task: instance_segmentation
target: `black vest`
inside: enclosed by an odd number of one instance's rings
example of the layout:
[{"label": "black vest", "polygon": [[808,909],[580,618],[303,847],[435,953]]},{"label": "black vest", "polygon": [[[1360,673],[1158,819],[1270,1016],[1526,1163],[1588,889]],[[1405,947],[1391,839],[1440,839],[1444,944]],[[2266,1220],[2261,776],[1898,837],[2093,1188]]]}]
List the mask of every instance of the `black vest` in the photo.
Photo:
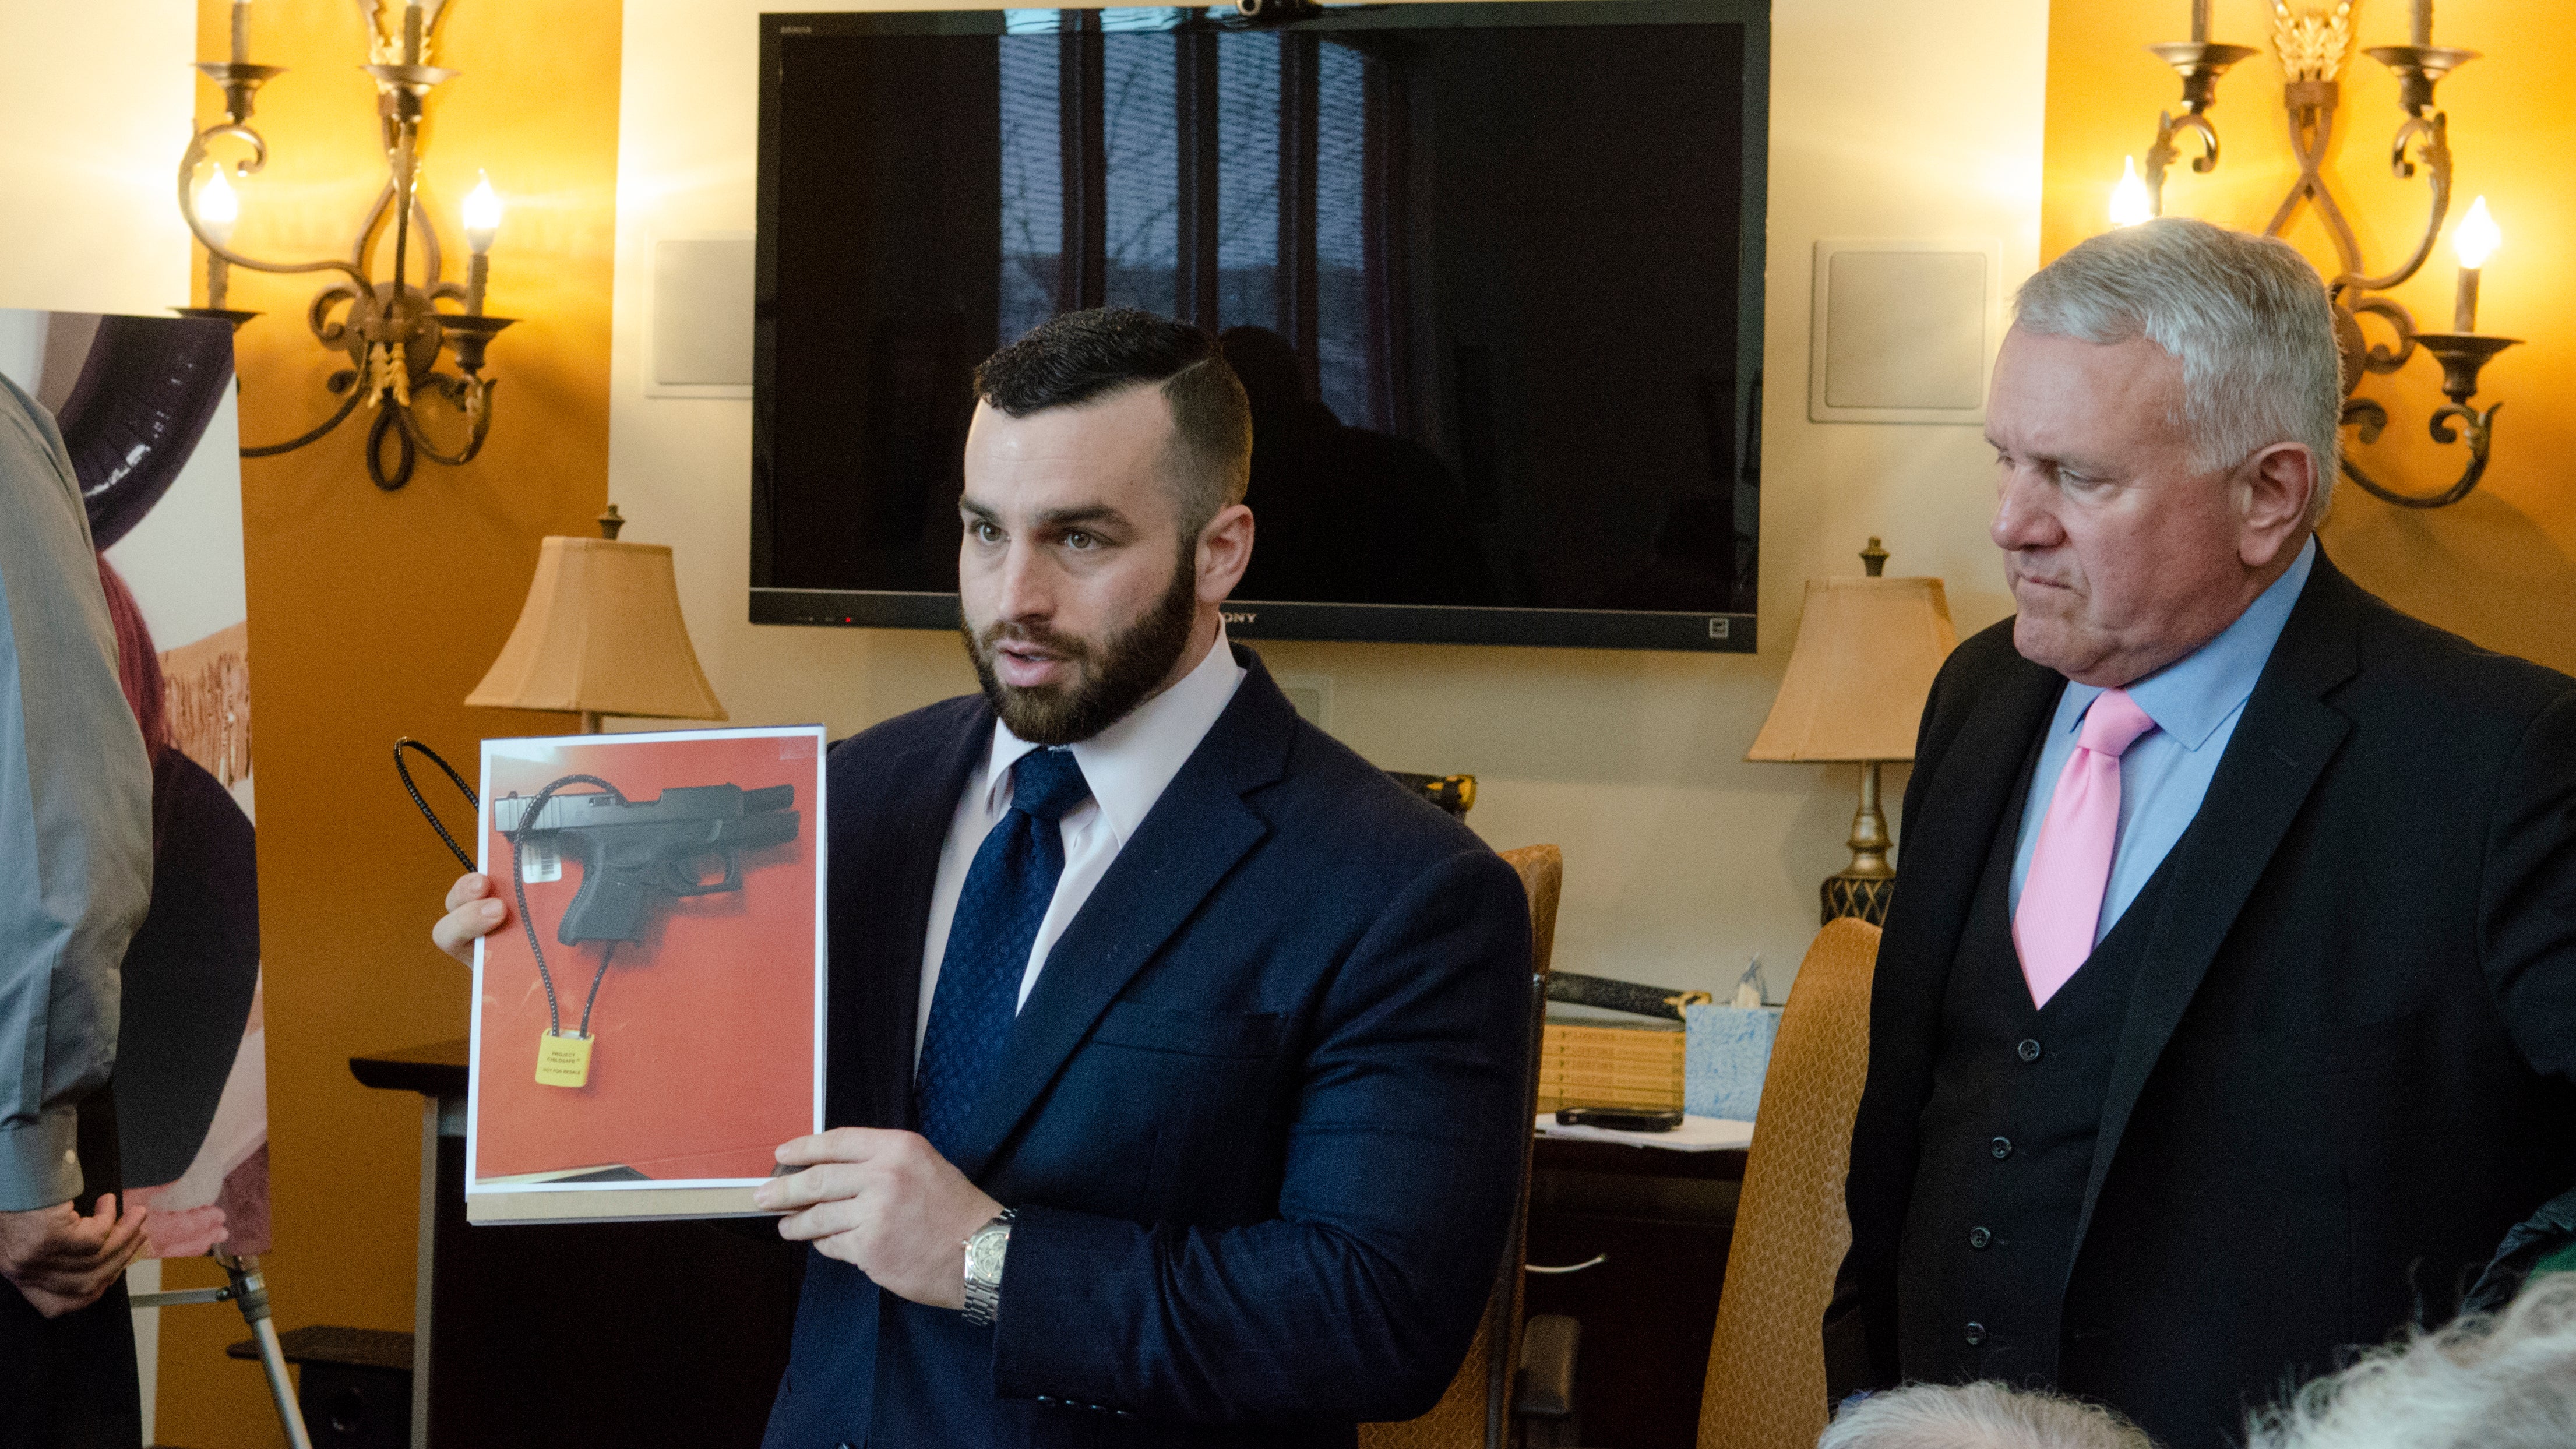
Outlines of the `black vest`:
[{"label": "black vest", "polygon": [[2051,1385],[2058,1373],[2062,1301],[2107,1084],[2148,933],[2165,892],[2171,853],[2084,964],[2042,1007],[2034,1007],[2010,934],[2009,882],[2029,779],[2003,814],[1949,974],[1930,1098],[1920,1119],[1918,1166],[1899,1261],[1902,1370],[1906,1379],[1954,1383],[1997,1378],[2020,1386]]}]

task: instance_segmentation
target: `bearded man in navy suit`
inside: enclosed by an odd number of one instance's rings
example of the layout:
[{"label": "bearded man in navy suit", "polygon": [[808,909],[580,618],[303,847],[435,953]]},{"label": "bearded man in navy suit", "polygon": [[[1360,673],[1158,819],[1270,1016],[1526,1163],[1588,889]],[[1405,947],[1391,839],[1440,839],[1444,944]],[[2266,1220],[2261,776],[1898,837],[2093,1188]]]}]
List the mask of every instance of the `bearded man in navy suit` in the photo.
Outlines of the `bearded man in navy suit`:
[{"label": "bearded man in navy suit", "polygon": [[[1529,923],[1516,874],[1473,836],[1298,717],[1252,653],[1227,644],[1219,609],[1251,558],[1250,417],[1239,382],[1203,332],[1140,312],[1111,309],[1060,316],[984,363],[965,461],[959,581],[966,643],[983,688],[847,739],[831,752],[829,1130],[779,1149],[793,1173],[760,1189],[786,1236],[813,1243],[789,1366],[768,1426],[768,1446],[1351,1444],[1355,1422],[1410,1417],[1435,1403],[1464,1354],[1499,1264],[1524,1146]],[[464,878],[435,936],[454,951],[506,918],[480,876]]]}]

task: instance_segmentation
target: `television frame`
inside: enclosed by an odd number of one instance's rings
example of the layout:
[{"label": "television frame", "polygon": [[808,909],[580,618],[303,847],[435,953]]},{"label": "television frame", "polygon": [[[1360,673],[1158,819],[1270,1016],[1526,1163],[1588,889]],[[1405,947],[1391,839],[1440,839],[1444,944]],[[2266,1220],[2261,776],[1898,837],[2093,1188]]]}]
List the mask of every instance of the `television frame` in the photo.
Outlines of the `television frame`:
[{"label": "television frame", "polygon": [[[749,621],[755,624],[956,630],[962,617],[956,592],[790,588],[772,583],[775,319],[779,312],[777,246],[780,45],[790,35],[1003,34],[1005,11],[919,9],[761,14],[761,76],[755,265],[755,341]],[[1767,177],[1769,0],[1420,0],[1416,3],[1335,7],[1260,28],[1328,33],[1338,30],[1531,27],[1594,24],[1735,24],[1744,29],[1737,288],[1737,358],[1744,457],[1756,482],[1753,536],[1758,557]],[[1518,606],[1471,606],[1232,599],[1222,609],[1229,635],[1240,639],[1539,646],[1752,653],[1758,646],[1758,615],[1747,612],[1704,613]],[[1036,9],[1096,9],[1088,6],[1032,6]]]}]

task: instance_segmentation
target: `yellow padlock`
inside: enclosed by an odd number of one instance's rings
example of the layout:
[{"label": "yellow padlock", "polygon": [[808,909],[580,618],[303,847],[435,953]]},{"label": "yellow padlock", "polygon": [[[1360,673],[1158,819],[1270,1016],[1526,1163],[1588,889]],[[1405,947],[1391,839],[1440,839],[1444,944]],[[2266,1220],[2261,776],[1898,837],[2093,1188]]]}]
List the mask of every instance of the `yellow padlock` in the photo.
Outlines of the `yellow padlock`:
[{"label": "yellow padlock", "polygon": [[557,1087],[580,1088],[586,1086],[594,1039],[577,1034],[558,1035],[549,1029],[541,1034],[535,1077],[538,1084]]}]

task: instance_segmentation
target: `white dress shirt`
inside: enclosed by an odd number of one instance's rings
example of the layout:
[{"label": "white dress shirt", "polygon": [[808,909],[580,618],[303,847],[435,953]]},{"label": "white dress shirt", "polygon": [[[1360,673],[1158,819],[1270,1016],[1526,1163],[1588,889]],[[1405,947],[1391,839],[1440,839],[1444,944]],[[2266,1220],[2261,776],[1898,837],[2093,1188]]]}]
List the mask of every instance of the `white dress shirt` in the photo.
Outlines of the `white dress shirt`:
[{"label": "white dress shirt", "polygon": [[[1227,706],[1247,671],[1235,661],[1222,627],[1212,648],[1189,674],[1097,735],[1070,747],[1092,794],[1058,821],[1066,861],[1053,898],[1040,926],[1021,980],[1017,1004],[1024,1005],[1051,951],[1174,777]],[[975,856],[992,829],[1005,818],[1013,797],[1012,765],[1039,746],[1023,740],[997,719],[987,759],[968,779],[942,850],[928,919],[916,1017],[916,1058],[926,1027],[958,902]]]}]

